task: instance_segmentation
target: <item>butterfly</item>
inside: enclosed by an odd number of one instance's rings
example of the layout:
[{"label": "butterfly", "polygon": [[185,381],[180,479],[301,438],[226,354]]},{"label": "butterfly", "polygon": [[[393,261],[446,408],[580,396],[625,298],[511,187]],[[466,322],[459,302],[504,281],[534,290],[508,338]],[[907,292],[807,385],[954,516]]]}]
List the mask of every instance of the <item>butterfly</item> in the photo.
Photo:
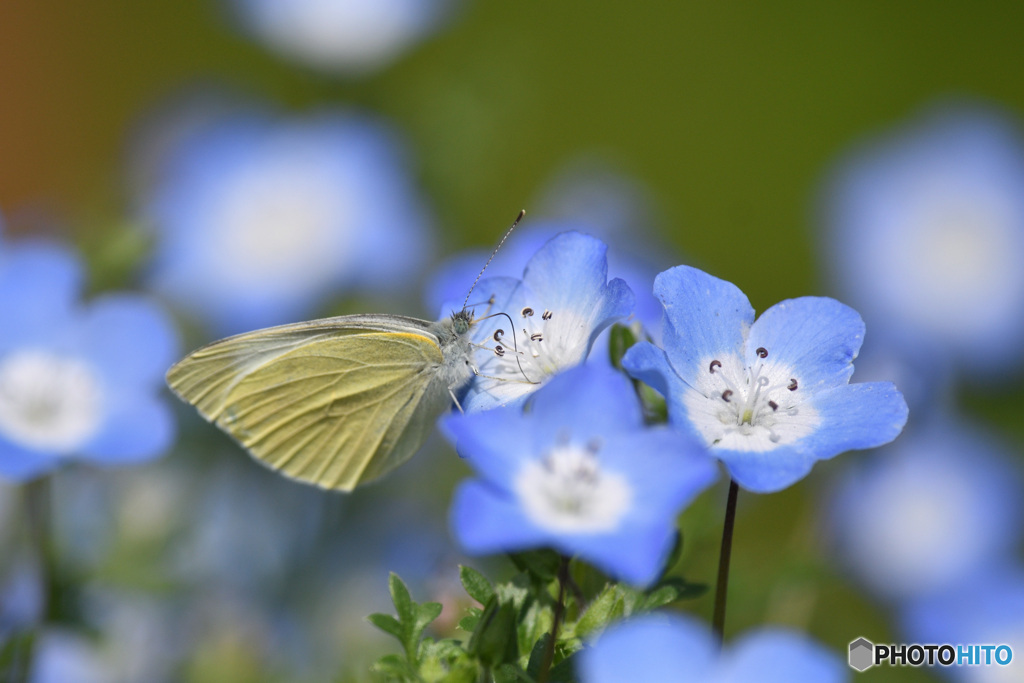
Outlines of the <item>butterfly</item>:
[{"label": "butterfly", "polygon": [[[170,368],[165,379],[179,397],[196,407],[201,415],[231,436],[259,461],[287,476],[325,488],[347,491],[379,478],[409,459],[420,447],[440,415],[457,401],[456,396],[477,371],[471,356],[474,346],[470,339],[475,323],[468,296],[461,310],[437,322],[389,314],[347,315],[262,329],[223,339],[197,349]],[[526,213],[522,211],[497,248]]]}]

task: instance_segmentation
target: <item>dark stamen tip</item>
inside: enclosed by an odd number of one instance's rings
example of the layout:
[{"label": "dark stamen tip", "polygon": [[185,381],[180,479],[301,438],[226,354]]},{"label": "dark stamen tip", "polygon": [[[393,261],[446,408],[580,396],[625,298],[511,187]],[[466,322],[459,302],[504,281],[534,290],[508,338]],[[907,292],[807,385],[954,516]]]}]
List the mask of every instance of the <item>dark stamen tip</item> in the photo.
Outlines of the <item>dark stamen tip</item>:
[{"label": "dark stamen tip", "polygon": [[756,349],[756,353],[758,357],[762,358],[762,359],[767,357],[768,353],[767,349],[763,347],[760,347]]},{"label": "dark stamen tip", "polygon": [[716,360],[712,360],[709,367],[709,372],[714,375],[716,368],[721,368],[722,365],[720,361]]},{"label": "dark stamen tip", "polygon": [[798,383],[796,379],[792,377],[790,383],[787,388],[791,391],[796,391],[798,388]]},{"label": "dark stamen tip", "polygon": [[730,398],[734,392],[731,390],[726,389],[728,390],[723,391],[722,396],[721,394],[722,399],[726,402],[730,402]]},{"label": "dark stamen tip", "polygon": [[528,307],[524,307],[521,312],[521,313],[523,317],[528,317],[533,316],[534,312],[532,308]]},{"label": "dark stamen tip", "polygon": [[777,410],[779,406],[778,405],[775,401],[771,400],[767,402],[770,408],[774,411],[772,412],[777,411]]}]

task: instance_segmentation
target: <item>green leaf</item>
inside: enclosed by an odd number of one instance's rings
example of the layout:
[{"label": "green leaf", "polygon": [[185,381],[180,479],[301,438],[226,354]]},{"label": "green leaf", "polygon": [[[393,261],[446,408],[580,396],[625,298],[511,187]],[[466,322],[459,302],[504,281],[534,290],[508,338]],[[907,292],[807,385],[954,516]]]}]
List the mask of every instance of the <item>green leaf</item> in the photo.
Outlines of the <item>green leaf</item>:
[{"label": "green leaf", "polygon": [[494,594],[494,588],[488,579],[480,572],[468,566],[463,565],[459,567],[460,579],[462,584],[468,595],[478,602],[482,605],[486,605]]},{"label": "green leaf", "polygon": [[518,640],[516,636],[516,610],[513,604],[508,602],[501,602],[495,597],[489,601],[469,642],[468,651],[487,667],[492,668],[502,663],[513,662],[518,658]]},{"label": "green leaf", "polygon": [[475,630],[480,620],[480,613],[470,614],[461,619],[458,624],[458,628],[462,630],[470,633]]},{"label": "green leaf", "polygon": [[374,613],[367,617],[372,624],[381,630],[395,637],[404,645],[406,641],[406,635],[402,624],[396,619],[393,616],[381,613]]},{"label": "green leaf", "polygon": [[630,327],[617,323],[612,326],[609,335],[609,350],[611,363],[614,368],[622,371],[622,366],[621,361],[627,350],[637,342],[637,333]]},{"label": "green leaf", "polygon": [[397,612],[399,621],[410,626],[414,624],[417,616],[415,608],[408,589],[402,580],[396,574],[392,572],[389,577],[389,587],[392,600]]},{"label": "green leaf", "polygon": [[413,631],[412,635],[415,640],[419,639],[424,629],[442,613],[442,604],[437,602],[428,602],[418,605],[413,604],[416,614],[416,618],[413,627]]},{"label": "green leaf", "polygon": [[494,668],[493,673],[494,683],[533,683],[532,679],[525,674],[520,667],[514,664],[507,663]]},{"label": "green leaf", "polygon": [[574,631],[576,636],[582,638],[601,630],[614,620],[622,617],[626,612],[627,596],[623,587],[617,584],[610,584],[605,589],[596,599],[591,602],[587,609],[577,622]]},{"label": "green leaf", "polygon": [[556,578],[561,564],[561,555],[553,550],[545,549],[510,554],[510,558],[518,568],[545,582],[550,581]]},{"label": "green leaf", "polygon": [[371,671],[382,674],[390,680],[416,680],[418,677],[417,673],[412,669],[404,658],[399,655],[392,654],[386,655],[377,660],[371,667]]}]

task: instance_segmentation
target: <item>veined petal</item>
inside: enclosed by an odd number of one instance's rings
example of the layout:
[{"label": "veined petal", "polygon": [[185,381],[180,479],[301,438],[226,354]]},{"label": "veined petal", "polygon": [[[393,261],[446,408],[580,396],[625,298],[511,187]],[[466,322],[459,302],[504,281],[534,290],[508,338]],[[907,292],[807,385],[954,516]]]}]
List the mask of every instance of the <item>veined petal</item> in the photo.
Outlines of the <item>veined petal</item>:
[{"label": "veined petal", "polygon": [[908,418],[908,408],[902,395],[891,382],[872,382],[840,386],[814,396],[810,401],[821,418],[821,427],[798,444],[800,449],[812,454],[819,459],[827,459],[847,450],[871,448],[890,442],[900,434]]},{"label": "veined petal", "polygon": [[743,344],[754,317],[754,311],[745,295],[735,285],[688,266],[677,266],[658,275],[655,281],[655,292],[664,307],[667,325],[664,331],[665,348],[672,366],[683,381],[690,382],[702,368],[704,359],[732,353],[742,357]]},{"label": "veined petal", "polygon": [[601,240],[578,232],[564,232],[554,237],[535,253],[525,267],[523,280],[533,291],[545,293],[545,304],[552,308],[583,310],[591,309],[600,298],[607,281],[607,247]]},{"label": "veined petal", "polygon": [[713,448],[711,452],[726,465],[733,480],[744,489],[756,493],[769,493],[781,490],[797,482],[809,473],[818,457],[795,446],[781,446],[772,450],[760,451],[744,451]]},{"label": "veined petal", "polygon": [[[852,362],[858,353],[864,337],[864,324],[859,314],[853,309],[831,298],[817,297],[802,297],[783,301],[766,310],[752,325],[746,347],[746,362],[752,366],[760,362],[770,365],[777,362],[790,366],[799,374],[799,391],[811,393],[847,383],[853,372]],[[762,362],[756,354],[758,348],[766,350],[767,356]]]},{"label": "veined petal", "polygon": [[633,394],[633,387],[627,378],[622,374],[601,366],[594,366],[590,372],[575,374],[567,381],[564,375],[553,378],[543,393],[538,393],[530,404],[529,410],[541,414],[560,414],[560,420],[540,420],[537,425],[535,447],[543,447],[555,444],[566,425],[586,424],[594,415],[601,415],[601,420],[593,422],[590,438],[611,438],[623,432],[635,433],[643,427],[643,413]]}]

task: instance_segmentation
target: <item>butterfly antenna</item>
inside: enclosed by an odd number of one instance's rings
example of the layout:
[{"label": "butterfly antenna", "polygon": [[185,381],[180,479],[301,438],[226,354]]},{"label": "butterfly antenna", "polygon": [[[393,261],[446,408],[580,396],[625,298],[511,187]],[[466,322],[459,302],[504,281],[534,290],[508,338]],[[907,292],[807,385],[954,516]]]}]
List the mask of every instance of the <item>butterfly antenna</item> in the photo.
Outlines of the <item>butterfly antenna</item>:
[{"label": "butterfly antenna", "polygon": [[525,215],[525,209],[523,209],[508,229],[494,250],[474,281],[468,293],[463,306],[464,310],[468,303],[469,299],[477,284],[491,262],[507,239]]}]

